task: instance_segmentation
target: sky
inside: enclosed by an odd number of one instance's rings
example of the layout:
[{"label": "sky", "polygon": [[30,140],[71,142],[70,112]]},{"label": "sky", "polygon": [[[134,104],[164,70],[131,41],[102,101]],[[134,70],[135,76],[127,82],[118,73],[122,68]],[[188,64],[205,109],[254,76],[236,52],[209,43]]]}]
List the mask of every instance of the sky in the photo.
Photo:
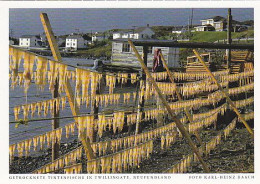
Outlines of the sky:
[{"label": "sky", "polygon": [[[112,8],[100,9],[102,8],[80,9],[73,9],[69,8],[65,9],[34,9],[36,8],[26,9],[19,8],[17,9],[10,9],[9,14],[9,30],[12,30],[13,36],[19,37],[19,36],[27,34],[36,34],[43,33],[43,29],[40,18],[40,13],[43,12],[47,13],[52,26],[53,30],[56,35],[62,35],[74,32],[90,32],[103,31],[111,29],[130,29],[134,26],[146,26],[148,23],[150,26],[161,25],[167,26],[180,25],[187,25],[191,13],[191,9],[184,8],[172,9],[164,9],[160,8],[156,9],[139,9],[135,8],[129,9],[123,8],[119,9]],[[199,20],[219,15],[220,16],[227,17],[227,9],[221,8],[208,9],[194,9],[193,22],[195,24],[200,24]],[[254,10],[251,8],[240,9],[242,8],[232,8],[232,15],[234,20],[242,21],[247,20],[254,20]]]}]

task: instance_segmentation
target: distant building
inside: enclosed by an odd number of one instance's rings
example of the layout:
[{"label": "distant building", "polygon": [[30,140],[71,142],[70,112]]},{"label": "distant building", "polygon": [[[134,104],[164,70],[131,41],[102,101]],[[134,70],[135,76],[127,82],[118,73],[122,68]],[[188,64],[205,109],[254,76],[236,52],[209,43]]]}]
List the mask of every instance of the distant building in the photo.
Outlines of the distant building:
[{"label": "distant building", "polygon": [[109,38],[109,36],[104,33],[94,33],[96,34],[92,35],[92,44],[94,42],[101,41],[105,40]]},{"label": "distant building", "polygon": [[13,45],[17,44],[17,39],[13,38],[14,37],[9,37],[9,45]]},{"label": "distant building", "polygon": [[155,33],[149,26],[149,25],[148,23],[147,27],[139,27],[135,29],[126,31],[122,31],[113,33],[113,39],[119,39],[124,38],[129,39],[127,38],[136,39],[147,39],[154,38],[152,37],[156,34]]},{"label": "distant building", "polygon": [[70,35],[66,38],[66,42],[65,47],[67,50],[75,50],[85,48],[87,47],[87,43],[86,45],[85,40],[81,35],[77,35],[74,34]]},{"label": "distant building", "polygon": [[211,25],[202,25],[204,26],[200,26],[194,27],[196,31],[215,31],[215,28]]},{"label": "distant building", "polygon": [[214,17],[202,20],[200,20],[201,22],[201,26],[194,27],[196,31],[222,31],[226,30],[227,26],[227,21],[224,17],[218,16],[216,16]]},{"label": "distant building", "polygon": [[173,28],[172,33],[175,34],[182,34],[187,32],[187,28],[180,26],[182,27],[177,27]]},{"label": "distant building", "polygon": [[[130,46],[127,42],[119,41],[116,41],[112,42],[112,56],[111,58],[112,62],[125,63],[130,64],[134,64],[138,65],[139,63],[135,54]],[[157,49],[161,49],[164,57],[169,67],[179,67],[179,48],[167,47],[148,47],[148,59],[147,57],[148,66],[152,66],[154,54],[154,50]],[[143,51],[143,47],[141,46],[136,46],[136,48],[139,52],[141,55]]]},{"label": "distant building", "polygon": [[42,45],[42,40],[40,36],[41,35],[24,35],[20,37],[19,40],[19,46],[22,47],[41,47]]}]

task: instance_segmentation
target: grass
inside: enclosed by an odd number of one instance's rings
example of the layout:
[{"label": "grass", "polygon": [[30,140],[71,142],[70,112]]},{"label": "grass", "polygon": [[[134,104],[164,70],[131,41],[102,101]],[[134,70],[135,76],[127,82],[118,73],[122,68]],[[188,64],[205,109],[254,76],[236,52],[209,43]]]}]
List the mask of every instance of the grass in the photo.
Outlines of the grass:
[{"label": "grass", "polygon": [[[228,39],[227,38],[227,32],[194,32],[192,38],[191,36],[191,41],[194,42],[214,42],[218,40]],[[249,31],[239,32],[232,32],[232,35],[231,35],[233,39],[236,38],[246,38],[247,36],[250,37],[254,37],[254,31],[252,30],[247,30]]]},{"label": "grass", "polygon": [[100,46],[92,48],[85,50],[79,50],[77,51],[77,55],[83,56],[87,56],[102,57],[111,57],[111,53],[112,47],[110,42],[109,44],[102,46]]}]

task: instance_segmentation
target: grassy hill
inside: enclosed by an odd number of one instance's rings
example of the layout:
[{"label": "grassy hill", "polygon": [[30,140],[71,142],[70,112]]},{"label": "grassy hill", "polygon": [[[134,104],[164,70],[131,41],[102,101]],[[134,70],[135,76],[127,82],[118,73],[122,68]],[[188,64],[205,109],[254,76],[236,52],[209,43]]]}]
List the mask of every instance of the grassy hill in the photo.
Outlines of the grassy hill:
[{"label": "grassy hill", "polygon": [[[214,42],[218,40],[228,39],[227,38],[227,32],[194,32],[191,38],[191,41],[194,42]],[[246,38],[247,36],[250,37],[254,37],[254,30],[247,30],[249,31],[239,32],[232,32],[232,38]]]}]

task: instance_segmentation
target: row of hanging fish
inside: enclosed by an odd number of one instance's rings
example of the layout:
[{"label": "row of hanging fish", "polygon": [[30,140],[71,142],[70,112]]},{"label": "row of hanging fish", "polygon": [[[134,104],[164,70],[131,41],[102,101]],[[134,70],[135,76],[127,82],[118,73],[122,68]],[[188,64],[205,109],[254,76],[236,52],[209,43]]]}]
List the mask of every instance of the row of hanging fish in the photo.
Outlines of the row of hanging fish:
[{"label": "row of hanging fish", "polygon": [[101,173],[121,173],[131,168],[136,167],[145,159],[149,158],[149,155],[152,153],[153,149],[153,140],[151,140],[144,143],[142,144],[113,154],[104,156],[100,158],[98,158],[94,160],[87,161],[87,173],[94,173],[92,174]]},{"label": "row of hanging fish", "polygon": [[[32,174],[41,174],[50,173],[64,169],[68,168],[76,170],[75,172],[81,173],[82,171],[81,167],[76,162],[82,159],[82,147],[79,147],[61,156],[57,159],[52,162],[47,164],[32,172]],[[71,170],[67,170],[68,173]],[[75,168],[73,167],[78,166]]]},{"label": "row of hanging fish", "polygon": [[212,114],[219,113],[222,115],[224,115],[224,114],[226,111],[227,107],[227,103],[225,103],[220,106],[214,109],[203,113],[193,114],[192,117],[193,121],[196,121],[212,115]]},{"label": "row of hanging fish", "polygon": [[[64,90],[67,78],[66,74],[67,72],[67,65],[65,64],[50,60],[44,57],[38,56],[37,56],[33,53],[32,53],[18,49],[13,47],[9,47],[10,63],[10,67],[12,78],[11,76],[12,82],[12,86],[13,88],[17,85],[18,81],[20,85],[23,81],[24,87],[24,91],[26,95],[28,90],[28,89],[33,79],[34,69],[34,65],[36,65],[36,71],[34,77],[35,83],[38,87],[39,89],[43,90],[45,85],[46,85],[46,78],[48,79],[49,87],[50,90],[53,94],[54,90],[54,86],[57,78],[59,79],[59,84],[58,88],[59,92],[63,92]],[[21,62],[23,62],[23,70],[24,68],[23,74],[18,76],[18,73]],[[49,64],[49,71],[48,68],[48,62]]]},{"label": "row of hanging fish", "polygon": [[246,99],[235,101],[232,102],[235,104],[236,108],[238,108],[245,107],[254,103],[254,96],[251,97]]},{"label": "row of hanging fish", "polygon": [[[36,85],[42,90],[46,84],[46,78],[48,78],[49,88],[53,93],[54,89],[54,85],[57,78],[59,79],[59,92],[63,92],[67,80],[69,79],[76,80],[76,94],[79,94],[80,89],[82,85],[82,95],[84,98],[88,91],[87,91],[89,83],[91,83],[91,94],[95,94],[98,84],[102,76],[103,75],[99,73],[77,68],[75,72],[67,70],[68,65],[54,61],[48,59],[44,57],[35,55],[36,54],[9,46],[9,54],[11,79],[13,89],[18,83],[20,84],[24,83],[25,93],[27,93],[29,86],[33,79],[33,74]],[[129,79],[134,84],[138,79],[136,73],[131,73],[129,78],[128,73],[119,73],[115,76],[111,76],[115,78],[113,79],[107,78],[107,85],[115,87],[115,83],[117,78],[118,83],[125,84]],[[24,70],[23,73],[18,73],[22,61]],[[36,72],[34,72],[34,65],[36,65]],[[112,93],[112,88],[110,88],[110,92]]]},{"label": "row of hanging fish", "polygon": [[[229,95],[239,95],[237,94],[248,92],[254,89],[254,83],[251,83],[246,85],[233,88],[229,88],[227,91]],[[215,91],[217,92],[210,93],[208,96],[208,100],[213,101],[219,101],[224,98],[225,98],[225,95],[220,91]]]},{"label": "row of hanging fish", "polygon": [[17,149],[18,156],[21,157],[25,155],[26,156],[28,156],[31,148],[32,146],[35,152],[39,146],[41,150],[44,148],[45,143],[47,143],[47,147],[49,147],[54,144],[56,143],[60,143],[62,134],[62,128],[58,128],[58,129],[53,130],[45,133],[45,134],[38,135],[32,138],[30,138],[9,146],[9,153],[11,161],[13,159]]},{"label": "row of hanging fish", "polygon": [[38,115],[39,116],[41,116],[43,110],[43,116],[46,117],[50,112],[53,116],[54,112],[58,112],[60,109],[60,104],[63,111],[66,105],[67,98],[66,96],[60,97],[47,100],[23,105],[17,106],[14,107],[14,113],[15,121],[17,121],[19,120],[19,116],[21,109],[23,112],[23,118],[24,120],[28,120],[29,113],[31,113],[31,118],[33,118],[35,114],[37,107]]},{"label": "row of hanging fish", "polygon": [[[201,80],[207,78],[209,78],[210,77],[208,73],[204,72],[203,74],[203,72],[199,73],[186,73],[176,72],[172,72],[173,78],[178,81],[189,80]],[[229,74],[229,70],[224,70],[222,71],[212,72],[214,76],[218,76],[227,75]]]},{"label": "row of hanging fish", "polygon": [[[81,86],[82,88],[82,98],[84,99],[88,94],[89,83],[91,86],[91,96],[92,96],[96,95],[96,91],[98,88],[100,84],[102,76],[102,74],[96,72],[92,72],[88,70],[77,68],[76,69],[76,96],[79,95]],[[127,73],[118,73],[115,75],[111,73],[107,73],[105,77],[106,81],[106,86],[108,86],[109,90],[109,94],[112,94],[117,82],[117,83],[122,85],[127,83],[128,79],[129,81],[130,79],[132,84],[136,82],[137,80],[137,73],[131,73],[129,79],[129,74]]]},{"label": "row of hanging fish", "polygon": [[[254,111],[251,112],[243,114],[240,114],[244,117],[245,121],[246,121],[254,119]],[[242,122],[240,118],[237,119],[239,120],[237,121]]]},{"label": "row of hanging fish", "polygon": [[176,141],[177,135],[178,135],[177,131],[172,131],[174,132],[167,132],[166,135],[162,135],[161,138],[161,149],[163,150],[169,148],[171,144],[175,143]]},{"label": "row of hanging fish", "polygon": [[188,124],[187,125],[188,130],[190,133],[194,133],[200,129],[205,128],[203,127],[208,127],[214,123],[217,122],[218,113],[216,113],[208,117],[202,119],[198,121],[192,122]]},{"label": "row of hanging fish", "polygon": [[78,163],[78,164],[66,167],[65,169],[64,167],[64,174],[78,174],[82,173],[82,163]]},{"label": "row of hanging fish", "polygon": [[125,104],[126,104],[130,103],[130,99],[132,101],[131,99],[135,100],[136,96],[136,92],[131,92],[133,93],[128,92],[130,93],[124,93],[106,94],[97,94],[93,96],[87,96],[83,98],[84,97],[80,96],[75,97],[75,102],[76,100],[77,104],[79,107],[84,104],[86,105],[86,108],[90,107],[94,105],[106,107],[109,105],[119,105],[121,97],[123,97],[123,100]]},{"label": "row of hanging fish", "polygon": [[186,156],[182,159],[176,164],[166,171],[165,173],[185,173],[187,172],[189,167],[190,167],[192,162],[194,161],[194,157],[193,154],[190,154]]},{"label": "row of hanging fish", "polygon": [[234,118],[231,122],[224,130],[224,135],[225,139],[228,137],[231,132],[236,126],[237,118]]},{"label": "row of hanging fish", "polygon": [[229,95],[235,95],[246,92],[253,90],[254,90],[254,82],[251,83],[243,86],[242,86],[234,88],[230,88],[228,91]]},{"label": "row of hanging fish", "polygon": [[[200,94],[206,92],[211,92],[219,89],[220,88],[216,85],[218,84],[206,83],[200,83],[200,85],[196,85],[196,86],[194,85],[193,87],[189,86],[190,87],[184,87],[180,86],[179,88],[180,92],[181,93],[183,97],[188,97],[193,96],[197,94]],[[228,86],[229,82],[227,81],[220,83],[221,87],[224,88]]]},{"label": "row of hanging fish", "polygon": [[88,70],[79,68],[76,68],[76,77],[75,96],[78,96],[80,93],[81,90],[82,98],[83,100],[88,94],[89,85],[91,86],[91,90],[90,95],[92,96],[96,95],[96,92],[99,86],[102,76],[102,74],[96,72],[92,72]]},{"label": "row of hanging fish", "polygon": [[221,133],[217,133],[219,134],[210,140],[210,141],[205,144],[205,154],[208,155],[209,155],[211,151],[215,149],[217,145],[219,145],[221,141],[222,132],[219,132]]},{"label": "row of hanging fish", "polygon": [[246,71],[238,73],[233,74],[225,75],[218,76],[218,80],[222,81],[221,82],[225,81],[234,82],[240,80],[245,80],[250,78],[254,76],[254,70],[250,70]]}]

